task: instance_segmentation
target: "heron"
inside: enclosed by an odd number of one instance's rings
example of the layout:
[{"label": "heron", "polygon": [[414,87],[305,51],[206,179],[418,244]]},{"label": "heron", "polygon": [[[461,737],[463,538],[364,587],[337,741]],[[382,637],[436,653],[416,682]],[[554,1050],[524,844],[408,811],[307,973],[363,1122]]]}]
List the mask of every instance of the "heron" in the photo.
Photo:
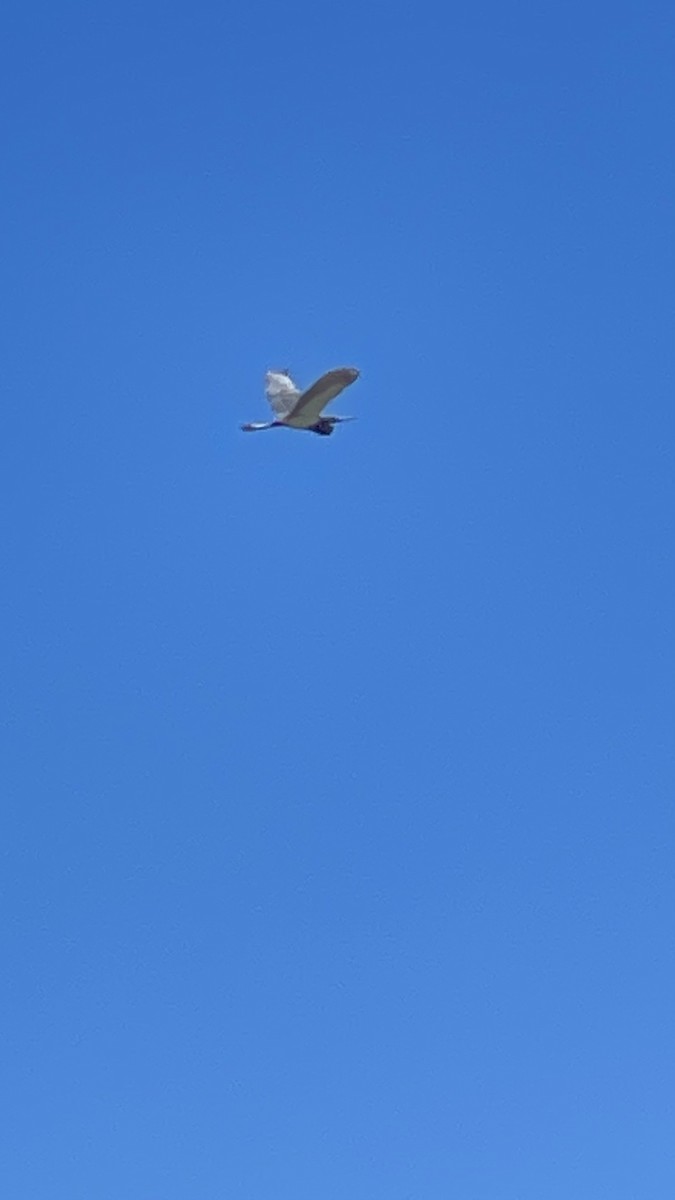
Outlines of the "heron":
[{"label": "heron", "polygon": [[267,399],[276,417],[268,422],[248,423],[241,426],[242,431],[258,431],[282,426],[294,429],[308,430],[323,436],[331,436],[336,424],[356,419],[352,417],[322,416],[324,408],[359,376],[359,371],[351,366],[329,370],[304,391],[300,390],[293,381],[288,370],[266,372],[265,389]]}]

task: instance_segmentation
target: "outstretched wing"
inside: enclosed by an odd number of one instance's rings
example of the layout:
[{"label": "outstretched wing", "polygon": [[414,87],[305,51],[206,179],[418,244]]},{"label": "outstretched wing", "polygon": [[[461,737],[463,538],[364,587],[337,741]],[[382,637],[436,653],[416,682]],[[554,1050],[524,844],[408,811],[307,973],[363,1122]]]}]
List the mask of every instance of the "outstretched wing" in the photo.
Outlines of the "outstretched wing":
[{"label": "outstretched wing", "polygon": [[316,422],[324,408],[338,395],[358,378],[360,372],[355,368],[347,367],[331,370],[322,376],[301,395],[292,411],[292,423],[307,428]]},{"label": "outstretched wing", "polygon": [[296,387],[287,372],[276,372],[268,371],[265,377],[265,390],[268,402],[276,415],[283,419],[292,411],[301,395],[300,389]]}]

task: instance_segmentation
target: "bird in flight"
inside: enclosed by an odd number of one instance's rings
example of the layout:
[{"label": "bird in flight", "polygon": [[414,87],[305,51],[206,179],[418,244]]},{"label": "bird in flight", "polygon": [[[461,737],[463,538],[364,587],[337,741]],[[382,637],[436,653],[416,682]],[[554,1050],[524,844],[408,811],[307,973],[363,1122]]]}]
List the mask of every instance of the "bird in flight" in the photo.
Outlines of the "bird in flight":
[{"label": "bird in flight", "polygon": [[268,422],[248,423],[241,426],[242,431],[256,431],[283,426],[291,428],[311,431],[324,436],[331,435],[336,424],[355,419],[351,417],[322,416],[324,408],[338,395],[358,378],[359,372],[356,368],[345,367],[330,370],[303,392],[296,386],[287,371],[268,371],[265,377],[265,390],[268,401],[275,415],[274,419]]}]

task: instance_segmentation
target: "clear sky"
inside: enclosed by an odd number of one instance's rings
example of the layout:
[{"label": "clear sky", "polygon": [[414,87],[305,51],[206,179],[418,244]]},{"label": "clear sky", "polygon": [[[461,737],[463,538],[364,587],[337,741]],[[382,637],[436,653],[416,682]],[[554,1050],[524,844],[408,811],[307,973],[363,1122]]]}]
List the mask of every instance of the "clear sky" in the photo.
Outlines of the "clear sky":
[{"label": "clear sky", "polygon": [[[3,471],[6,579],[4,609],[0,1088],[4,1093],[0,1185],[8,1200],[659,1200],[675,1195],[675,905],[673,345],[674,19],[670,3],[362,3],[10,3],[2,32]],[[363,374],[334,408],[359,417],[329,439],[283,430],[248,437],[239,422],[265,419],[264,370],[289,364],[303,386],[329,367],[355,364]]]}]

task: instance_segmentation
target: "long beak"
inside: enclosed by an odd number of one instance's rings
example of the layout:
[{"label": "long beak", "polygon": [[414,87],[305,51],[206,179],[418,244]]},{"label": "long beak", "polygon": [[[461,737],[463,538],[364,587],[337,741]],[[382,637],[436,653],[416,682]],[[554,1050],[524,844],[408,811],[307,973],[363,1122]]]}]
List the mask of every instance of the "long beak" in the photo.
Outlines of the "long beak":
[{"label": "long beak", "polygon": [[341,417],[337,415],[334,420],[341,423],[352,421],[358,418],[355,416],[345,416]]}]

